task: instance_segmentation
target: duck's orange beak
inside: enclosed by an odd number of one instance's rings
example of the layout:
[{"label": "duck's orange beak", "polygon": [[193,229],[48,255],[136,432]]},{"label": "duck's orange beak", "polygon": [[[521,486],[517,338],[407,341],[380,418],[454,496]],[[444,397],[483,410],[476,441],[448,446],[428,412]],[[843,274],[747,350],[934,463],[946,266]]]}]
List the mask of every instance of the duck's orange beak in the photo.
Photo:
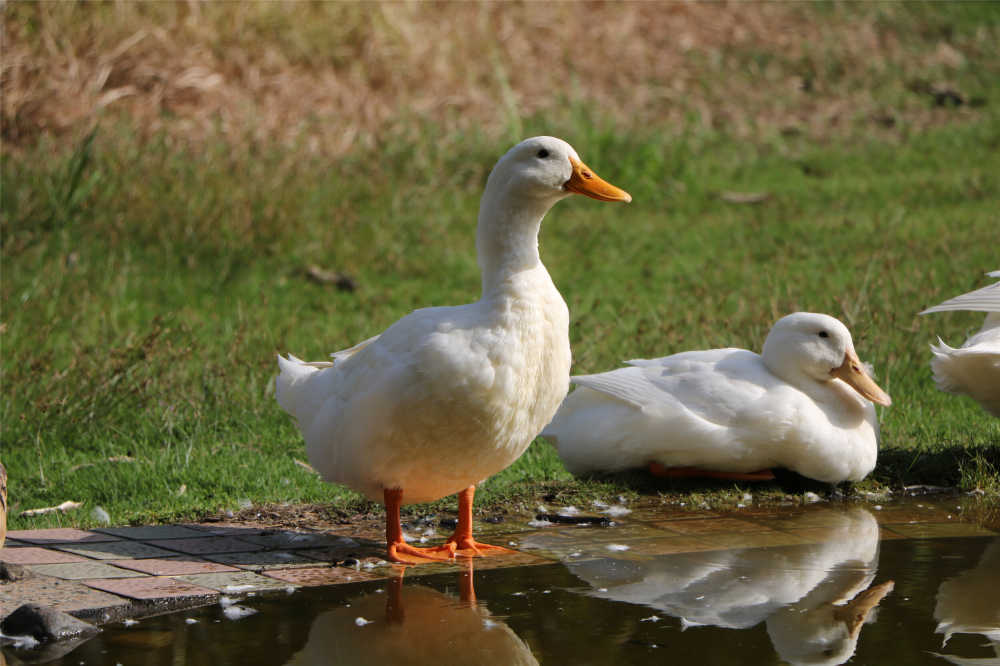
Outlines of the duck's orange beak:
[{"label": "duck's orange beak", "polygon": [[886,406],[891,405],[891,398],[874,381],[864,368],[856,353],[850,349],[846,352],[843,364],[831,371],[831,375],[840,379],[852,387],[861,395],[874,403]]},{"label": "duck's orange beak", "polygon": [[569,180],[563,186],[568,191],[584,195],[602,201],[612,201],[631,202],[632,198],[627,192],[603,180],[582,162],[570,156],[572,168],[572,174]]}]

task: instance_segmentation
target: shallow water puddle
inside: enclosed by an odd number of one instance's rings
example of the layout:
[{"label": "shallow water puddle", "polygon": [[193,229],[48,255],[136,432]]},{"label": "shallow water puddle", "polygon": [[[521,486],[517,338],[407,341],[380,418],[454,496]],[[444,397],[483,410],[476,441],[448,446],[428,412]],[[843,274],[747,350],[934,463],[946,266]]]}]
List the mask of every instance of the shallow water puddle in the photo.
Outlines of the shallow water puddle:
[{"label": "shallow water puddle", "polygon": [[[421,567],[408,569],[403,578],[301,590],[289,595],[243,597],[237,605],[257,612],[237,616],[219,605],[142,620],[128,627],[114,625],[52,664],[435,664],[644,664],[658,662],[684,664],[893,664],[1000,663],[1000,535],[949,519],[948,507],[912,503],[884,513],[860,507],[826,507],[803,511],[770,511],[711,517],[638,511],[614,527],[553,526],[515,537],[519,548],[554,559],[552,564],[421,574]],[[12,665],[25,653],[8,651]]]}]

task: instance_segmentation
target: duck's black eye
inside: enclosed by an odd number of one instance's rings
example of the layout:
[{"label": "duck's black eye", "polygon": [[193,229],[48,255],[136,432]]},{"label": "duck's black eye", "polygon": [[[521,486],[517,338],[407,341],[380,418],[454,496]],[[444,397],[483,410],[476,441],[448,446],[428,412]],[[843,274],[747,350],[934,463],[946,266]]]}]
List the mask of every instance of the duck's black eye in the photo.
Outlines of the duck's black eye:
[{"label": "duck's black eye", "polygon": [[828,332],[824,330],[823,330],[819,332],[818,335],[823,338],[828,338],[829,336]]},{"label": "duck's black eye", "polygon": [[538,151],[537,156],[537,157],[542,158],[547,158],[549,155],[549,151],[543,148]]}]

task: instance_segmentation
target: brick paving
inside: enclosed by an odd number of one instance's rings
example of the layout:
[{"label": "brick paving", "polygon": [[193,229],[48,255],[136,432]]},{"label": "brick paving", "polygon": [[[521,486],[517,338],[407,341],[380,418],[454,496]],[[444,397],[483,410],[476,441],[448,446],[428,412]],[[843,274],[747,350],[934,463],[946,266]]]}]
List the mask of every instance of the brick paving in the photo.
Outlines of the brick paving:
[{"label": "brick paving", "polygon": [[[346,584],[394,576],[398,568],[381,560],[384,546],[374,533],[330,534],[305,531],[264,529],[250,525],[216,523],[102,528],[91,530],[68,528],[12,531],[0,553],[0,561],[24,567],[30,575],[14,582],[0,583],[0,618],[27,601],[55,607],[93,622],[102,623],[217,602],[222,595],[281,593],[291,588]],[[840,524],[844,507],[826,504],[785,511],[753,509],[725,514],[708,511],[681,511],[660,506],[634,507],[632,514],[614,519],[613,527],[554,524],[543,528],[514,520],[501,525],[482,525],[493,533],[483,540],[519,549],[519,553],[483,559],[476,569],[534,565],[607,556],[609,552],[639,558],[674,553],[736,548],[785,547],[824,541],[829,536],[828,527]],[[903,503],[873,510],[883,539],[997,536],[1000,530],[961,521],[950,512],[955,500],[945,505]],[[435,563],[418,566],[411,576],[459,570],[462,564]],[[449,530],[443,529],[425,545],[441,543]]]}]

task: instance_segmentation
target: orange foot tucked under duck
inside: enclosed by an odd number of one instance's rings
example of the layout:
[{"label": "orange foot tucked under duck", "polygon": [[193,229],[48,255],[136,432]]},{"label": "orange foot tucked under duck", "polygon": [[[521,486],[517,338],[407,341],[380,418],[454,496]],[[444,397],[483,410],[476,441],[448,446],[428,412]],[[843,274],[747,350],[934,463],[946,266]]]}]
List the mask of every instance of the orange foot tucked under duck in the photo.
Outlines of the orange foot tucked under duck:
[{"label": "orange foot tucked under duck", "polygon": [[768,469],[745,473],[733,472],[725,472],[703,469],[695,467],[668,467],[656,462],[649,462],[649,472],[655,476],[667,478],[704,478],[728,480],[753,481],[770,481],[775,479],[774,473]]}]

